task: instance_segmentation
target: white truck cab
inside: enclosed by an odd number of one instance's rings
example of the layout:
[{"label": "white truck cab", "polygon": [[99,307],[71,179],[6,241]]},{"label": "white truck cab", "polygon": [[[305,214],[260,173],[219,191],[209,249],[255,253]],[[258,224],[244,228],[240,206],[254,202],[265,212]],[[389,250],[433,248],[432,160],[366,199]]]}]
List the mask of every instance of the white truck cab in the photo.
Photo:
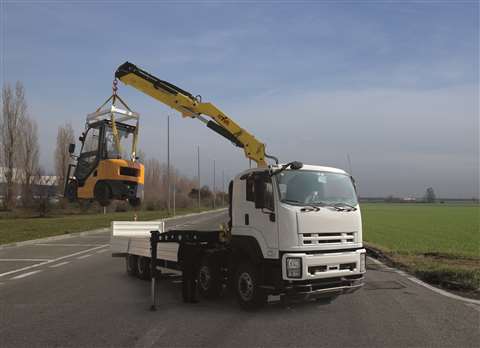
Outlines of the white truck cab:
[{"label": "white truck cab", "polygon": [[[217,296],[223,291],[224,285],[229,285],[234,291],[241,306],[248,309],[259,307],[266,302],[268,295],[297,299],[313,298],[330,300],[341,294],[354,292],[363,286],[366,252],[362,244],[362,223],[353,178],[343,170],[327,167],[304,165],[298,162],[250,169],[236,176],[229,185],[229,222],[226,231],[164,231],[164,225],[141,222],[121,222],[112,224],[112,256],[126,256],[127,273],[149,279],[149,270],[159,267],[181,270],[186,254],[181,252],[183,243],[198,249],[193,263],[198,265],[196,273],[200,292],[209,298]],[[158,229],[161,238],[156,250],[154,268],[151,267],[150,240],[149,236],[152,229]]]},{"label": "white truck cab", "polygon": [[313,296],[323,294],[336,294],[354,291],[363,285],[363,275],[365,271],[365,251],[362,244],[362,228],[360,211],[352,177],[344,171],[336,168],[307,165],[299,165],[294,169],[280,165],[275,165],[268,168],[257,168],[248,170],[236,176],[231,185],[231,244],[234,249],[242,249],[255,264],[261,265],[263,286],[274,293],[281,289],[295,295]]}]

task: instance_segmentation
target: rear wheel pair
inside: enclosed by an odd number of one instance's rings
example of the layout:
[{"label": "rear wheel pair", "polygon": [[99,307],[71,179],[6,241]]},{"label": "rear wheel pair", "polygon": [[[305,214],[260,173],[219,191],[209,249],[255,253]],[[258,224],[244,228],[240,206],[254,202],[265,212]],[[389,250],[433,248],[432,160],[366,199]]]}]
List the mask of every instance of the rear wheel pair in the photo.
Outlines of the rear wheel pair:
[{"label": "rear wheel pair", "polygon": [[128,275],[137,277],[141,279],[147,280],[151,278],[150,265],[150,258],[146,257],[128,254],[126,257],[126,270]]},{"label": "rear wheel pair", "polygon": [[[248,310],[254,310],[260,308],[266,303],[267,297],[265,290],[261,288],[260,277],[258,270],[253,264],[247,262],[239,264],[234,276],[233,283],[237,299],[241,307]],[[223,289],[223,276],[218,262],[215,262],[215,257],[203,256],[200,267],[198,271],[198,288],[200,293],[203,297],[211,299],[219,297]],[[128,254],[126,258],[126,269],[128,274],[142,279],[150,279],[150,258]]]},{"label": "rear wheel pair", "polygon": [[110,204],[112,195],[110,186],[107,184],[103,182],[98,182],[95,187],[94,192],[94,198],[102,207],[106,207]]},{"label": "rear wheel pair", "polygon": [[198,277],[198,286],[199,292],[203,297],[211,299],[219,297],[221,295],[223,288],[223,278],[221,269],[218,260],[212,255],[203,255],[200,266],[197,277]]},{"label": "rear wheel pair", "polygon": [[[102,182],[98,182],[95,187],[94,192],[94,199],[103,207],[109,206],[113,198],[112,188],[106,183]],[[133,207],[139,207],[141,204],[141,199],[137,197],[133,197],[128,199],[128,203]]]},{"label": "rear wheel pair", "polygon": [[131,205],[129,206],[135,207],[139,207],[141,204],[141,199],[139,198],[130,198],[129,197],[128,202]]}]

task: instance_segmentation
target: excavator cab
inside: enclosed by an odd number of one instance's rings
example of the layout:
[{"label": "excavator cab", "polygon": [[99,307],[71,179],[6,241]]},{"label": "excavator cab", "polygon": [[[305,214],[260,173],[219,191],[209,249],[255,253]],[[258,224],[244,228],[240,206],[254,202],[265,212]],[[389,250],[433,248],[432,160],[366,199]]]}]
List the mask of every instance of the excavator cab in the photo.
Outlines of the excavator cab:
[{"label": "excavator cab", "polygon": [[[99,202],[101,206],[108,206],[112,200],[127,200],[133,206],[140,206],[143,195],[144,167],[136,159],[136,146],[138,131],[138,114],[131,111],[122,110],[112,105],[111,109],[99,110],[88,116],[85,129],[80,138],[81,148],[78,156],[74,156],[75,147],[72,143],[68,149],[75,161],[68,167],[67,180],[65,187],[65,197],[72,202],[78,200],[94,200]],[[134,125],[122,121],[127,121],[136,120]]]}]

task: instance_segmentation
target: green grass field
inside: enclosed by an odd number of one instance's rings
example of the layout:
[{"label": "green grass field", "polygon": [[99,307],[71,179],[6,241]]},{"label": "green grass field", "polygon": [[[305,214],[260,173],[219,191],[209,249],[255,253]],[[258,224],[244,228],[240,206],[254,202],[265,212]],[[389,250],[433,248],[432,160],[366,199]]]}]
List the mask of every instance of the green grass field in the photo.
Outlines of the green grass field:
[{"label": "green grass field", "polygon": [[[480,289],[480,206],[471,204],[409,204],[365,203],[361,205],[363,221],[364,240],[367,244],[381,251],[392,261],[425,280],[438,284],[462,289],[475,290]],[[9,243],[95,229],[108,226],[112,220],[133,220],[133,212],[56,216],[45,218],[0,218],[0,244]],[[166,211],[140,211],[138,215],[139,220],[148,220],[159,219],[167,216]],[[193,210],[178,211],[178,214],[192,212]]]},{"label": "green grass field", "polygon": [[[113,220],[133,220],[134,212],[119,212],[103,214],[90,214],[57,216],[41,218],[36,218],[32,217],[26,218],[0,218],[0,244],[4,244],[58,235],[85,231],[104,227],[108,227]],[[166,211],[138,211],[138,220],[149,220],[160,219],[168,216]],[[177,209],[177,215],[185,214],[191,212],[198,212],[198,209]]]},{"label": "green grass field", "polygon": [[473,290],[480,288],[480,206],[472,204],[402,204],[369,203],[361,205],[363,221],[364,239],[367,244],[380,250],[388,257],[424,279],[437,283],[443,283]]}]

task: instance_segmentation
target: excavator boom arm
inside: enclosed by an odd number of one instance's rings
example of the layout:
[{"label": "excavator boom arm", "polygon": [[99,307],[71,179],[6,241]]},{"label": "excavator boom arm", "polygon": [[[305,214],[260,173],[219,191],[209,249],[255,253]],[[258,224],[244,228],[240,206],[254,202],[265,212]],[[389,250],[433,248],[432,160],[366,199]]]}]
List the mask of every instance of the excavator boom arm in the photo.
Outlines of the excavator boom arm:
[{"label": "excavator boom arm", "polygon": [[[206,124],[206,126],[229,140],[237,146],[243,148],[245,153],[246,157],[256,162],[258,166],[267,166],[266,162],[265,145],[259,141],[251,134],[242,128],[219,109],[211,103],[203,103],[200,98],[195,97],[190,93],[168,82],[161,80],[131,63],[125,62],[117,70],[114,76],[126,84],[134,87],[144,93],[180,112],[183,117],[197,118]],[[206,120],[204,116],[210,117],[213,120]]]}]

